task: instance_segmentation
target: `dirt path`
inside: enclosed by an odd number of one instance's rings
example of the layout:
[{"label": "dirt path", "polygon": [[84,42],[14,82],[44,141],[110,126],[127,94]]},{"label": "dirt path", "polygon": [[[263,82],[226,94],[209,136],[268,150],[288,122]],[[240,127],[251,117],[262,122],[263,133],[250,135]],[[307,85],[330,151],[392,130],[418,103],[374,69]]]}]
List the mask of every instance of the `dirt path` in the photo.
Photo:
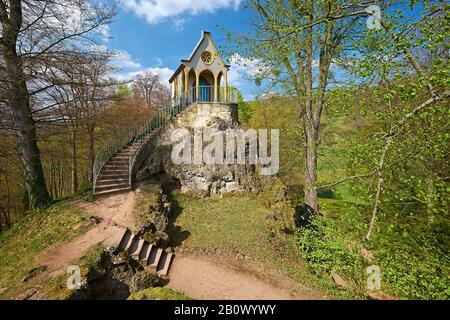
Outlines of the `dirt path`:
[{"label": "dirt path", "polygon": [[256,300],[260,300],[264,299],[271,300],[312,299],[326,299],[324,295],[300,284],[285,275],[269,269],[261,264],[254,261],[250,261],[236,260],[230,257],[216,256],[192,255],[177,255],[172,265],[170,272],[170,281],[167,287],[183,292],[191,297],[199,299],[218,299],[223,300],[234,299],[241,300],[245,299]]},{"label": "dirt path", "polygon": [[[232,257],[225,256],[187,255],[177,254],[171,267],[168,287],[185,293],[189,296],[199,299],[319,299],[325,298],[322,294],[298,283],[284,274],[276,271],[253,260],[237,260]],[[37,258],[39,265],[47,265],[49,272],[48,277],[53,277],[65,272],[68,265],[73,261],[83,256],[89,248],[98,243],[103,243],[106,247],[116,245],[120,240],[124,227],[132,228],[133,224],[132,213],[135,206],[136,191],[100,199],[93,203],[81,202],[77,204],[100,221],[97,225],[81,236],[66,244],[49,248]]]},{"label": "dirt path", "polygon": [[103,243],[106,247],[116,245],[119,241],[125,227],[131,228],[133,224],[132,214],[135,202],[135,192],[131,192],[124,194],[115,195],[105,198],[99,199],[93,203],[80,202],[78,205],[100,221],[98,224],[87,232],[70,242],[63,245],[49,248],[38,257],[39,262],[47,266],[50,272],[50,276],[54,276],[63,272],[71,262],[83,256],[90,247],[99,243]]}]

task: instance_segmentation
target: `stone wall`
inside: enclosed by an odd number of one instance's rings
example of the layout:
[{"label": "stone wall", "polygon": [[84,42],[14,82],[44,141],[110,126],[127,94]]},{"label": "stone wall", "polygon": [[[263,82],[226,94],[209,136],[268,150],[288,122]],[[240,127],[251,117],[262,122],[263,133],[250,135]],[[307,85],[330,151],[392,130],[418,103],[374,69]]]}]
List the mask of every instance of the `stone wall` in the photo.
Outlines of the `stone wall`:
[{"label": "stone wall", "polygon": [[141,156],[144,160],[139,166],[136,176],[136,182],[147,180],[162,174],[170,179],[178,180],[181,186],[181,191],[189,194],[203,196],[239,191],[247,191],[252,188],[250,183],[255,171],[255,165],[239,165],[235,164],[213,165],[203,165],[185,164],[175,165],[171,160],[172,147],[173,143],[171,138],[176,129],[183,128],[190,130],[197,128],[207,129],[214,128],[222,131],[238,126],[237,105],[214,103],[202,103],[189,106],[170,123],[160,130],[147,140]]}]

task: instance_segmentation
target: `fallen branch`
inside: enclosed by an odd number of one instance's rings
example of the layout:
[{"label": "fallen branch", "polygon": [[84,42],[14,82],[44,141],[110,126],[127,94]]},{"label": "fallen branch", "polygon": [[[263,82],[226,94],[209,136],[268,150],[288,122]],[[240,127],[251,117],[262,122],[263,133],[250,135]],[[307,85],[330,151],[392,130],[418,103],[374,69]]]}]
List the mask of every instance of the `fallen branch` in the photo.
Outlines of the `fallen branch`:
[{"label": "fallen branch", "polygon": [[365,174],[350,176],[337,181],[327,185],[321,186],[316,187],[316,190],[322,190],[333,187],[340,184],[348,181],[351,180],[359,178],[364,178],[369,177],[374,175],[377,171],[375,169],[375,171]]},{"label": "fallen branch", "polygon": [[385,134],[386,142],[379,160],[377,171],[378,173],[378,180],[374,206],[368,232],[365,238],[365,240],[369,241],[374,225],[378,210],[379,206],[381,193],[384,180],[383,177],[383,170],[386,156],[393,142],[393,138],[400,132],[406,122],[415,115],[424,109],[428,107],[438,101],[446,99],[450,96],[450,90],[448,90],[443,93],[438,95],[435,95],[418,106],[408,113],[399,121]]}]

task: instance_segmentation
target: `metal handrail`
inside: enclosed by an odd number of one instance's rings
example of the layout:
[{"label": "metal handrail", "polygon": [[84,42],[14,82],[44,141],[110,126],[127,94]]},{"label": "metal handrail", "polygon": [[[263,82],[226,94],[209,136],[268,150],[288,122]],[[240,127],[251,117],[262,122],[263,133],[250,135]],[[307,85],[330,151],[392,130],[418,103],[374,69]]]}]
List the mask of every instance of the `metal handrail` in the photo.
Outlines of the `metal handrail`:
[{"label": "metal handrail", "polygon": [[137,156],[139,155],[141,150],[145,144],[144,142],[149,134],[151,134],[155,130],[166,124],[169,121],[175,116],[183,110],[183,108],[189,104],[187,100],[183,96],[172,99],[171,105],[165,106],[159,110],[157,114],[152,117],[142,128],[136,136],[133,141],[133,143],[139,143],[138,147],[130,157],[129,160],[129,182],[131,187],[133,184],[134,168],[137,160]]},{"label": "metal handrail", "polygon": [[94,194],[98,176],[106,162],[122,148],[130,143],[141,143],[129,159],[129,178],[130,186],[132,186],[133,172],[137,156],[144,145],[143,143],[149,134],[166,123],[180,112],[188,105],[195,102],[211,102],[230,103],[237,104],[238,100],[238,93],[237,89],[228,87],[226,91],[224,87],[218,87],[217,101],[214,101],[214,86],[200,86],[199,89],[200,94],[207,92],[209,96],[209,101],[203,101],[196,96],[197,87],[192,87],[188,95],[183,94],[173,98],[171,104],[160,109],[157,114],[151,117],[144,126],[140,127],[135,123],[129,127],[117,131],[113,137],[108,140],[105,144],[98,152],[95,159],[93,169],[93,180]]},{"label": "metal handrail", "polygon": [[217,98],[215,94],[215,86],[206,86],[200,85],[198,89],[199,95],[197,98],[197,86],[192,86],[188,91],[187,98],[185,94],[184,94],[176,98],[180,98],[182,97],[186,100],[188,104],[196,102],[203,103],[225,103],[238,104],[238,89],[231,87],[224,88],[223,86],[217,87]]},{"label": "metal handrail", "polygon": [[110,138],[98,152],[94,161],[93,172],[93,180],[94,194],[98,176],[101,170],[108,160],[121,149],[126,145],[133,141],[134,138],[139,131],[139,126],[134,124],[126,128],[121,129],[115,132],[114,136]]}]

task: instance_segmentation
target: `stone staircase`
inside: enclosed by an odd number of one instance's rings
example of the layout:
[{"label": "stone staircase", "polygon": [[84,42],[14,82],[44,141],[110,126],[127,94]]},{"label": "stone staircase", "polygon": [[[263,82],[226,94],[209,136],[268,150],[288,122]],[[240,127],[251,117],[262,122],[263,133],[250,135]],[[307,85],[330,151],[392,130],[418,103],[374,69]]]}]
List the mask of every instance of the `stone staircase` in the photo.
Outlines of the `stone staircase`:
[{"label": "stone staircase", "polygon": [[131,183],[129,166],[130,164],[130,157],[137,152],[142,144],[152,133],[150,133],[124,147],[108,160],[102,168],[97,179],[94,190],[94,195],[97,196],[108,195],[128,191],[132,189]]},{"label": "stone staircase", "polygon": [[147,132],[138,134],[131,141],[110,157],[101,168],[94,184],[94,196],[101,196],[130,191],[132,188],[132,180],[130,166],[130,159],[138,153],[143,143],[152,136],[161,130],[163,126],[176,124],[179,126],[183,123],[183,119],[187,117],[193,117],[192,105],[186,107],[170,117],[170,121],[162,123],[158,127]]},{"label": "stone staircase", "polygon": [[140,262],[146,268],[151,269],[159,275],[164,276],[168,275],[169,270],[172,261],[174,257],[174,253],[167,252],[163,249],[155,246],[133,234],[129,229],[126,229],[123,234],[117,248],[118,251],[124,251],[129,253],[132,257]]}]

